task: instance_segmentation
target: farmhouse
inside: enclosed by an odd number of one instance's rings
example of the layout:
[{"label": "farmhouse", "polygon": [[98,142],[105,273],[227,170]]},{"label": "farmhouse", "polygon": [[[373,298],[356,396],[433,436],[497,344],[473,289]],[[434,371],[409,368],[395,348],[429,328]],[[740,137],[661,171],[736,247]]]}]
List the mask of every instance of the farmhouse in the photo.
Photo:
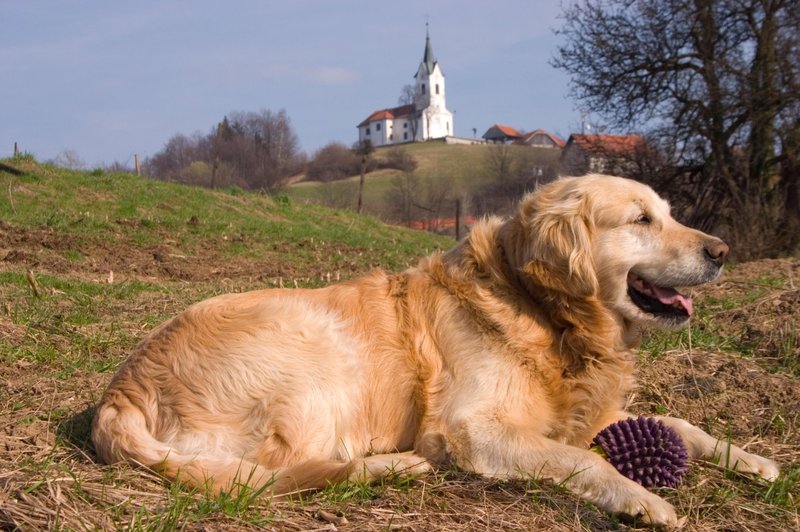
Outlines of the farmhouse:
[{"label": "farmhouse", "polygon": [[413,102],[396,107],[376,110],[358,125],[359,142],[369,140],[373,146],[380,146],[448,137],[453,133],[453,113],[446,109],[445,92],[445,77],[439,64],[433,54],[429,35],[426,30],[426,39],[423,57],[415,76]]},{"label": "farmhouse", "polygon": [[494,124],[486,131],[482,137],[486,142],[493,143],[509,143],[516,142],[522,139],[523,135],[516,129],[510,126]]},{"label": "farmhouse", "polygon": [[482,138],[488,143],[509,143],[525,145],[540,148],[563,148],[566,144],[561,138],[542,129],[537,129],[529,133],[524,133],[510,126],[494,124],[483,134]]},{"label": "farmhouse", "polygon": [[646,147],[642,137],[635,135],[579,134],[571,134],[561,154],[562,165],[566,173],[570,175],[582,175],[589,172],[608,173],[613,173],[617,175],[628,175],[634,169],[637,156]]}]

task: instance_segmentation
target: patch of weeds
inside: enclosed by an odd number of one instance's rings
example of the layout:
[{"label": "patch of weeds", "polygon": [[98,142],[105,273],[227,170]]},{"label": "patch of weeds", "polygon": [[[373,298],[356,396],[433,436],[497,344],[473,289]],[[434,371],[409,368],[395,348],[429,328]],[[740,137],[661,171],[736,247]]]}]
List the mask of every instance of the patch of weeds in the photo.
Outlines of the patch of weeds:
[{"label": "patch of weeds", "polygon": [[265,494],[272,484],[267,483],[260,487],[254,488],[249,485],[250,477],[246,483],[240,484],[230,491],[223,491],[215,495],[206,492],[206,496],[196,501],[196,511],[201,515],[207,515],[218,513],[241,520],[256,526],[264,526],[273,520],[270,514],[264,515],[262,506],[268,499]]},{"label": "patch of weeds", "polygon": [[688,328],[684,328],[678,331],[656,331],[642,343],[642,351],[648,352],[650,357],[657,358],[662,356],[669,351],[697,349],[728,352],[735,352],[747,355],[752,353],[753,347],[730,336],[726,336],[715,332],[705,319],[697,319],[692,322]]},{"label": "patch of weeds", "polygon": [[196,516],[192,515],[191,508],[195,501],[195,491],[187,491],[177,482],[170,485],[167,495],[167,499],[164,506],[156,510],[145,507],[141,507],[133,516],[130,523],[129,530],[138,532],[161,531],[172,531],[182,529],[186,521],[196,519]]},{"label": "patch of weeds", "polygon": [[800,493],[800,465],[795,464],[783,470],[778,478],[774,482],[768,483],[760,483],[756,484],[756,489],[760,490],[759,497],[763,502],[777,506],[795,513],[800,509],[800,501],[797,494]]},{"label": "patch of weeds", "polygon": [[800,378],[800,356],[798,356],[798,336],[797,329],[793,327],[789,327],[786,331],[782,342],[776,355],[779,365],[787,370],[791,374]]},{"label": "patch of weeds", "polygon": [[317,494],[317,498],[329,503],[363,502],[377,499],[382,494],[382,488],[378,485],[374,485],[353,481],[349,481],[331,485]]},{"label": "patch of weeds", "polygon": [[273,196],[273,200],[278,206],[286,208],[287,207],[291,207],[291,197],[285,193],[280,193]]},{"label": "patch of weeds", "polygon": [[82,261],[84,259],[84,255],[78,251],[70,249],[65,252],[65,258],[66,258],[71,261],[76,262]]},{"label": "patch of weeds", "polygon": [[264,492],[269,488],[269,484],[257,489],[242,484],[231,492],[222,492],[216,495],[197,488],[191,488],[178,481],[169,485],[164,503],[160,508],[139,508],[131,520],[130,529],[143,531],[160,530],[169,531],[183,529],[190,523],[199,523],[207,520],[213,522],[215,517],[229,517],[234,519],[241,525],[258,528],[268,526],[274,519],[270,513],[264,512],[265,506],[269,504]]}]

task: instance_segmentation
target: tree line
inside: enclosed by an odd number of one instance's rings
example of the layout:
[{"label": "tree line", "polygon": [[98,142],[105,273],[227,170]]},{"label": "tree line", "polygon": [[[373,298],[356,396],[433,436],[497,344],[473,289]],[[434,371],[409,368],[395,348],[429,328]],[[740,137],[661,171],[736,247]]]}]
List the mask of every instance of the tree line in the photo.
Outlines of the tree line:
[{"label": "tree line", "polygon": [[290,177],[304,171],[308,159],[300,148],[298,138],[285,111],[263,110],[259,112],[236,112],[225,117],[206,134],[196,134],[192,136],[177,134],[170,138],[162,150],[144,161],[146,174],[157,179],[211,187],[234,186],[251,190],[273,190],[284,185]]}]

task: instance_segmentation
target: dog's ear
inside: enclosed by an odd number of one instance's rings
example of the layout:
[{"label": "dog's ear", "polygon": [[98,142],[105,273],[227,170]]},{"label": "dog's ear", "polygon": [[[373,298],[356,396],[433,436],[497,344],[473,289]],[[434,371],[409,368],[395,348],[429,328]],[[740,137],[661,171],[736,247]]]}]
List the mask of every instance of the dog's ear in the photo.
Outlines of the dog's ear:
[{"label": "dog's ear", "polygon": [[535,283],[550,289],[580,297],[597,294],[598,284],[592,254],[592,242],[593,224],[588,199],[575,185],[575,179],[562,179],[546,186],[529,195],[522,202],[519,213],[519,225],[523,233],[522,270]]}]

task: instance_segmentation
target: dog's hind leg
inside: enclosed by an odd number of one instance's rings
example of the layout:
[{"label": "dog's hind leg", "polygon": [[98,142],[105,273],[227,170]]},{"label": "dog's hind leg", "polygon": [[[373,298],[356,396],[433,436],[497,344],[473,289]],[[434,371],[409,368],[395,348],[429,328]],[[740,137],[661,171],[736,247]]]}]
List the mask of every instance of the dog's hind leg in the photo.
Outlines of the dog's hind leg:
[{"label": "dog's hind leg", "polygon": [[373,482],[385,477],[394,475],[403,476],[412,476],[422,474],[431,470],[431,464],[423,457],[410,451],[401,453],[381,454],[355,459],[351,462],[352,468],[347,480],[362,482]]}]

